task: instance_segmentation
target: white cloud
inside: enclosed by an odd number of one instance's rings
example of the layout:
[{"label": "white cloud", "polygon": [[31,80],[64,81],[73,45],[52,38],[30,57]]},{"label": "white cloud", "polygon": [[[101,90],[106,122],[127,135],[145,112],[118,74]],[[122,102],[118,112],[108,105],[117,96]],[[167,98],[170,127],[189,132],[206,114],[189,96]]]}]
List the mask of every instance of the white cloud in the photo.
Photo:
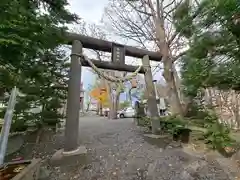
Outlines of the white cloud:
[{"label": "white cloud", "polygon": [[[85,21],[89,23],[95,23],[97,24],[101,19],[104,9],[105,6],[108,2],[108,0],[104,0],[98,1],[94,0],[69,0],[69,5],[68,7],[69,11],[76,14],[80,17]],[[88,87],[88,86],[92,84],[94,80],[94,74],[91,72],[85,67],[83,67],[82,70],[82,80],[85,91]],[[70,25],[70,27],[72,26],[74,25]]]},{"label": "white cloud", "polygon": [[[99,25],[104,12],[104,8],[105,8],[108,2],[108,0],[98,0],[100,1],[92,0],[69,0],[69,5],[68,9],[73,13],[75,13],[85,21],[89,24],[94,23]],[[85,90],[91,84],[93,84],[94,79],[94,75],[92,72],[88,71],[86,67],[83,67],[82,74],[82,80]],[[127,41],[117,36],[113,35],[111,35],[109,39],[111,39],[111,41],[113,41],[125,44],[126,43],[129,45],[134,45],[136,44],[130,41]],[[126,57],[126,64],[130,64],[141,65],[141,59],[132,58],[130,57]],[[155,62],[151,62],[152,68],[153,71],[155,68],[159,63]],[[159,73],[155,73],[154,76],[155,79],[161,79],[161,74],[159,78]],[[69,25],[71,26],[69,27],[73,26],[75,25]],[[89,55],[90,56],[88,52],[87,55]]]},{"label": "white cloud", "polygon": [[70,0],[68,1],[70,5],[69,5],[68,9],[72,12],[77,14],[86,21],[89,22],[98,23],[101,19],[104,9],[104,8],[108,2],[108,0]]}]

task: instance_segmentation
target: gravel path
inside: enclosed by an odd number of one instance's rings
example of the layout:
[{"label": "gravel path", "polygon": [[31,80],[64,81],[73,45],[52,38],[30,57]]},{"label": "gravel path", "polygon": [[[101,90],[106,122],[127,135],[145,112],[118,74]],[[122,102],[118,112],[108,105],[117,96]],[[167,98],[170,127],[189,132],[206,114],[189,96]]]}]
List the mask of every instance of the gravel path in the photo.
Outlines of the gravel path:
[{"label": "gravel path", "polygon": [[88,149],[87,162],[84,166],[65,168],[54,168],[55,173],[52,174],[52,179],[63,180],[75,179],[82,180],[230,180],[230,179],[217,162],[191,156],[183,152],[180,147],[173,146],[174,144],[166,139],[159,139],[157,145],[152,141],[147,140],[142,136],[142,132],[137,128],[135,126],[132,119],[127,119],[109,120],[97,117],[85,117],[81,119],[81,133],[80,138],[82,142]]}]

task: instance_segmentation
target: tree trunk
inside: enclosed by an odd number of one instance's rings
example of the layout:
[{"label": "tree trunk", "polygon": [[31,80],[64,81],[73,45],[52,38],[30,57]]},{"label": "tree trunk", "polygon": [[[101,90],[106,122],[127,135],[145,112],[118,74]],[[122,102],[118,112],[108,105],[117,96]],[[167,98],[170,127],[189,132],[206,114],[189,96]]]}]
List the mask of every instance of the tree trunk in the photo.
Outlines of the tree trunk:
[{"label": "tree trunk", "polygon": [[167,83],[168,95],[169,102],[170,106],[170,110],[172,114],[174,114],[182,116],[184,115],[183,112],[182,105],[180,101],[179,95],[174,76],[173,64],[172,60],[169,56],[169,50],[166,43],[163,43],[162,53],[164,57],[163,58],[164,70],[163,75]]},{"label": "tree trunk", "polygon": [[[170,48],[166,39],[166,36],[164,26],[164,20],[163,13],[159,13],[164,11],[162,6],[160,6],[159,1],[157,1],[158,3],[157,8],[157,12],[158,12],[156,16],[153,16],[154,24],[155,22],[156,32],[157,44],[162,55],[162,61],[164,65],[164,70],[163,75],[167,83],[168,95],[171,113],[174,114],[178,115],[183,116],[183,111],[182,106],[180,102],[178,91],[175,80],[174,75],[174,68],[173,66],[174,64],[172,56],[170,52]],[[153,4],[150,5],[153,7]],[[153,14],[156,12],[152,12]]]},{"label": "tree trunk", "polygon": [[175,65],[173,65],[172,69],[173,67],[173,73],[177,90],[178,91],[178,95],[181,103],[184,103],[186,99],[186,98],[182,92],[181,84],[181,80],[175,67]]},{"label": "tree trunk", "polygon": [[103,116],[103,109],[102,102],[100,102],[99,105],[99,115],[102,116]]},{"label": "tree trunk", "polygon": [[88,112],[90,107],[91,101],[87,103],[86,112]]},{"label": "tree trunk", "polygon": [[234,90],[233,95],[234,103],[235,105],[233,109],[235,110],[233,110],[234,112],[235,121],[236,127],[238,130],[240,127],[240,122],[239,107],[240,107],[239,104],[239,99],[238,101],[239,93],[235,91]]},{"label": "tree trunk", "polygon": [[206,88],[205,91],[205,97],[206,105],[209,107],[213,107],[212,95],[212,91],[211,88]]},{"label": "tree trunk", "polygon": [[113,108],[112,115],[112,119],[117,119],[117,114],[119,102],[120,93],[118,92],[117,91],[116,96],[113,102]]},{"label": "tree trunk", "polygon": [[169,92],[168,96],[169,100],[170,108],[171,113],[174,114],[178,115],[183,116],[182,103],[181,105],[180,100],[178,94],[177,88],[176,88],[174,79],[172,74],[171,73],[170,71],[169,73],[167,69],[164,73],[165,74],[164,76],[167,82],[168,94]]},{"label": "tree trunk", "polygon": [[[103,83],[107,90],[108,94],[109,108],[109,115],[108,116],[111,120],[113,116],[113,107],[114,109],[113,105],[112,101],[113,103],[113,99],[111,95],[112,91],[111,83],[104,79],[103,82]],[[107,74],[113,75],[113,72],[107,72]]]},{"label": "tree trunk", "polygon": [[175,67],[173,63],[173,72],[177,91],[178,95],[182,110],[183,116],[184,116],[188,113],[189,109],[190,108],[192,103],[193,103],[193,99],[188,98],[190,97],[185,96],[185,95],[182,90],[182,86],[180,76],[179,78],[178,72],[177,72]]},{"label": "tree trunk", "polygon": [[145,73],[144,77],[146,86],[147,94],[148,97],[146,98],[148,99],[147,103],[147,107],[149,111],[149,115],[151,119],[152,132],[153,134],[157,134],[159,132],[160,126],[158,110],[156,98],[156,94],[153,82],[152,74],[150,66],[150,62],[148,56],[144,56],[142,60],[142,64],[144,65],[145,69]]},{"label": "tree trunk", "polygon": [[96,114],[99,115],[100,113],[100,105],[98,101],[97,104],[97,110]]},{"label": "tree trunk", "polygon": [[[117,119],[117,114],[119,103],[120,94],[122,93],[123,89],[120,89],[123,87],[119,86],[122,84],[116,84],[117,87],[114,88],[116,88],[116,92],[115,97],[111,99],[112,101],[111,100],[112,104],[111,102],[112,106],[111,113],[110,112],[111,116],[111,119]],[[124,74],[117,74],[120,76],[126,76],[127,72],[122,73]],[[116,76],[116,73],[111,74]],[[114,87],[109,87],[112,88]]]}]

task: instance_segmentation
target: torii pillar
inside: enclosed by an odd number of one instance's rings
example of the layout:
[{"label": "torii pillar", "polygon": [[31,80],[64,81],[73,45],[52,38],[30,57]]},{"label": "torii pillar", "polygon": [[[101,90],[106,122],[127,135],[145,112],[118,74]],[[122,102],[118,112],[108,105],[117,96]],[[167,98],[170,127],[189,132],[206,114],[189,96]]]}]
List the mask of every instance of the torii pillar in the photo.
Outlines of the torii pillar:
[{"label": "torii pillar", "polygon": [[153,134],[158,134],[158,133],[160,129],[160,124],[158,110],[156,96],[156,94],[154,86],[153,80],[150,63],[149,57],[146,55],[145,55],[142,60],[142,63],[144,67],[145,71],[144,79],[145,79],[146,88],[148,96],[147,107],[148,105],[149,115],[151,119],[152,131]]},{"label": "torii pillar", "polygon": [[[83,49],[81,42],[77,40],[74,40],[72,46],[71,61],[70,66],[68,86],[68,91],[67,106],[66,115],[65,138],[64,148],[58,151],[53,155],[52,160],[55,162],[59,162],[55,164],[61,164],[64,162],[72,163],[82,159],[75,156],[86,154],[86,149],[84,146],[80,146],[79,137],[79,116],[80,104],[79,100],[81,89],[81,69],[80,56],[82,53],[82,47]],[[68,159],[67,161],[65,160]]]}]

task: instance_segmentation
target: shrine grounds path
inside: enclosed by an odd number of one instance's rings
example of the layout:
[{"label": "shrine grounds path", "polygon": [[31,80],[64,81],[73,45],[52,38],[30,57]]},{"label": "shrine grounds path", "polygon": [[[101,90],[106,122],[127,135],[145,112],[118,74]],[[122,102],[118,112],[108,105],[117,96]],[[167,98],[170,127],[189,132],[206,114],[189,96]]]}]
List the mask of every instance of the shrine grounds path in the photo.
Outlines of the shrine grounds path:
[{"label": "shrine grounds path", "polygon": [[183,152],[181,146],[175,142],[172,142],[166,138],[156,140],[144,137],[142,131],[133,124],[133,119],[123,119],[111,120],[101,117],[89,116],[87,117],[81,117],[80,124],[81,133],[80,137],[81,141],[88,149],[87,159],[82,166],[67,168],[56,167],[52,169],[51,179],[64,180],[76,179],[79,180],[229,180],[234,178],[229,176],[223,169],[217,161],[194,156]]}]

